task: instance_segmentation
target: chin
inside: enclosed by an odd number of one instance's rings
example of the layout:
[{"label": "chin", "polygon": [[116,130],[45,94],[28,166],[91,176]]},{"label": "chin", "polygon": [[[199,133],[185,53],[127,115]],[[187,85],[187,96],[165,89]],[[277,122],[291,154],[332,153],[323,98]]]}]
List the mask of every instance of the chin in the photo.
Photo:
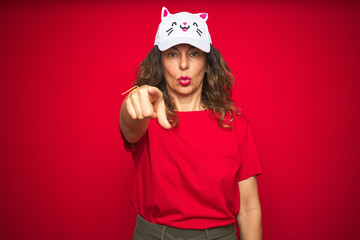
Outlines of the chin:
[{"label": "chin", "polygon": [[[198,88],[195,88],[194,83],[191,83],[187,86],[183,86],[179,83],[175,84],[177,85],[171,87],[170,90],[172,92],[177,95],[184,96],[184,97],[188,95],[194,94],[199,90],[197,90]],[[198,87],[201,88],[203,87],[201,86]],[[168,87],[168,91],[169,93],[169,89]]]},{"label": "chin", "polygon": [[194,93],[194,89],[193,87],[189,85],[190,86],[183,87],[185,86],[181,86],[181,87],[176,89],[176,93],[180,94],[181,95],[188,95],[192,93]]}]

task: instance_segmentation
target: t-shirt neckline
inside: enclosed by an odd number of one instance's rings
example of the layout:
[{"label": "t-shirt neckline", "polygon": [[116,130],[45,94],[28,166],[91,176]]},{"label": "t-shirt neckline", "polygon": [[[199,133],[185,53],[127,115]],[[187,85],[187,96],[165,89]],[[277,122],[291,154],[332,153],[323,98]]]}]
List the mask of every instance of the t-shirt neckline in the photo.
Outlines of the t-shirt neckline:
[{"label": "t-shirt neckline", "polygon": [[191,111],[174,111],[177,113],[196,113],[201,112],[205,112],[209,109],[203,109],[205,110]]}]

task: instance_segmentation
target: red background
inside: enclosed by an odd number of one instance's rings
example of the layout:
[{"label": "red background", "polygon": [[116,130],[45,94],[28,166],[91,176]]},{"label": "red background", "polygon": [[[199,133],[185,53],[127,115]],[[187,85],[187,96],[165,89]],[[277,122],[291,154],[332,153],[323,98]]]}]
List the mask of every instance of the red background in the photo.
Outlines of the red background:
[{"label": "red background", "polygon": [[225,0],[196,2],[189,1],[167,2],[159,1],[119,3],[115,1],[70,2],[64,1],[48,3],[40,1],[3,3],[0,7],[0,200],[0,239],[130,239],[135,225],[136,214],[129,201],[134,173],[134,168],[130,155],[124,151],[118,128],[119,109],[123,99],[122,92],[128,89],[135,76],[136,67],[152,47],[163,4],[173,13],[181,11],[209,13],[208,23],[214,46],[219,49],[236,76],[234,98],[238,104],[245,106],[244,112],[252,124],[260,158],[265,172],[258,180],[263,216],[263,239],[360,239],[359,226],[359,182],[358,177],[360,154],[359,76],[360,68],[360,4],[347,1],[310,1],[288,2],[245,1],[237,3]]}]

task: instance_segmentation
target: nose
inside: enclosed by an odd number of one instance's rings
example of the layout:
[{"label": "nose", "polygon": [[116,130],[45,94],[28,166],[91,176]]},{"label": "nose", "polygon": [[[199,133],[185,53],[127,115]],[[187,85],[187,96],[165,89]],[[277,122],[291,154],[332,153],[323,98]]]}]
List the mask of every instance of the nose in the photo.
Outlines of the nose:
[{"label": "nose", "polygon": [[189,62],[187,57],[186,54],[182,54],[181,57],[180,62],[180,66],[179,66],[181,70],[187,70],[189,67]]},{"label": "nose", "polygon": [[183,22],[184,25],[188,24],[186,23],[188,22]]}]

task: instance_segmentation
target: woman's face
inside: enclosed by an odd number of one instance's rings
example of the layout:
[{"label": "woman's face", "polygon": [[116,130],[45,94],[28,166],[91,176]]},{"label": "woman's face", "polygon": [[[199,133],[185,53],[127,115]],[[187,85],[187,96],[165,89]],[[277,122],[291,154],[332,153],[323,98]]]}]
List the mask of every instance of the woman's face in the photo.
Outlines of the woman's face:
[{"label": "woman's face", "polygon": [[162,63],[164,71],[164,75],[166,82],[169,95],[172,96],[182,97],[189,96],[196,94],[201,94],[203,80],[205,72],[206,58],[206,53],[188,44],[180,44],[170,48],[162,53]]}]

